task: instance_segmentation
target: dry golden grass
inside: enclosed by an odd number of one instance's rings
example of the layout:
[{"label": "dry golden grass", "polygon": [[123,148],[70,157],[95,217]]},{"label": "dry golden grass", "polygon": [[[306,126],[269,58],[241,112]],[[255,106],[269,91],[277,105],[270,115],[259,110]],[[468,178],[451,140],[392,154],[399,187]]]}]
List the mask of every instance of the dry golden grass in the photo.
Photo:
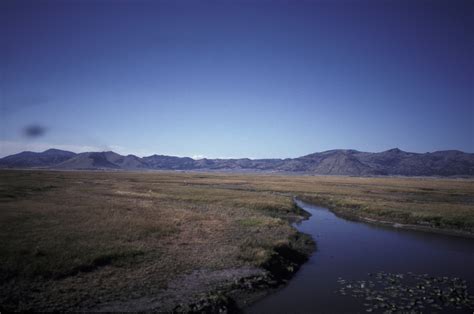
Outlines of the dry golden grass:
[{"label": "dry golden grass", "polygon": [[453,228],[474,232],[473,180],[435,179],[327,177],[193,173],[72,172],[43,171],[0,171],[0,277],[1,283],[0,304],[7,310],[56,310],[88,308],[106,301],[155,294],[179,275],[197,269],[226,269],[231,267],[260,266],[268,260],[276,246],[286,244],[304,250],[296,240],[297,231],[288,224],[289,218],[302,214],[294,205],[292,199],[294,195],[331,207],[342,214],[413,223],[427,222],[441,228]]},{"label": "dry golden grass", "polygon": [[197,175],[146,173],[13,171],[2,171],[0,175],[0,276],[1,283],[0,304],[7,309],[35,309],[50,310],[92,306],[105,300],[135,296],[140,293],[153,294],[179,275],[197,269],[222,269],[245,266],[258,266],[265,262],[279,243],[287,241],[297,233],[285,220],[294,210],[291,198],[274,194],[214,187],[196,182],[208,178]]}]

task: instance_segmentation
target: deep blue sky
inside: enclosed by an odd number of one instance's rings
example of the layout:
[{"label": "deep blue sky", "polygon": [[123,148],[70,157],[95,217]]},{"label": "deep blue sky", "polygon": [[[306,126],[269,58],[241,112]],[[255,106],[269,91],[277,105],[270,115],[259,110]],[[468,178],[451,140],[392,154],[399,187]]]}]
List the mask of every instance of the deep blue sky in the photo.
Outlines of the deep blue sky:
[{"label": "deep blue sky", "polygon": [[[40,150],[53,146],[77,151],[110,149],[124,153],[219,157],[293,157],[334,148],[350,148],[367,151],[380,151],[394,147],[417,152],[452,149],[474,152],[474,1],[383,1],[256,1],[91,1],[24,1],[2,0],[0,4],[1,156],[25,149]],[[24,131],[28,128],[43,131],[36,134]]]}]

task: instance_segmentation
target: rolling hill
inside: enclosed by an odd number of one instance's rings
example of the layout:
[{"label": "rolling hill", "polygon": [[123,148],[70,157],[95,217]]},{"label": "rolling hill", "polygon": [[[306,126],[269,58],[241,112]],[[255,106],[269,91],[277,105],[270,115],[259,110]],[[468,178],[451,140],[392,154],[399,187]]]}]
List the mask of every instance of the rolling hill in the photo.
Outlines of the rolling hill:
[{"label": "rolling hill", "polygon": [[26,152],[8,156],[0,159],[0,168],[22,168],[86,170],[190,170],[213,171],[241,171],[298,173],[320,175],[339,175],[362,176],[389,175],[412,176],[474,176],[474,154],[454,150],[440,151],[429,153],[410,153],[396,148],[377,153],[372,153],[340,149],[315,153],[296,158],[278,159],[208,159],[204,158],[197,160],[187,157],[155,155],[140,158],[134,155],[123,156],[114,152],[87,152],[78,154],[71,152],[54,149],[50,149],[40,153]]}]

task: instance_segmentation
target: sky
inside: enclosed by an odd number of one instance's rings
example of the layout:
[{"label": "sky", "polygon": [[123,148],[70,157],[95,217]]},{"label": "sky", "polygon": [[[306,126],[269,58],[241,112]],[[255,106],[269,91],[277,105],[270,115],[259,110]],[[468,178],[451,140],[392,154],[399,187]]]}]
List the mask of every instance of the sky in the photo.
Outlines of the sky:
[{"label": "sky", "polygon": [[296,157],[324,150],[344,148],[375,152],[397,147],[405,151],[422,152],[453,149],[474,153],[474,1],[450,0],[299,1],[295,0],[148,1],[98,0],[43,1],[2,0],[0,7],[0,157],[25,150],[40,151],[53,147],[77,152],[113,150],[119,153],[143,156],[158,154],[195,157],[224,158],[228,157],[279,158]]}]

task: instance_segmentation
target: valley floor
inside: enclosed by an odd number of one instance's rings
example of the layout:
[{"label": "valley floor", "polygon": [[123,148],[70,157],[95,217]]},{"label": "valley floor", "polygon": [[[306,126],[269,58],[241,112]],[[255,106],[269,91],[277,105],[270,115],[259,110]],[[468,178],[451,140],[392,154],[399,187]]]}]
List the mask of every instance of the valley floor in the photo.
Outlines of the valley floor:
[{"label": "valley floor", "polygon": [[378,178],[288,176],[245,174],[94,172],[27,171],[6,171],[0,171],[0,309],[49,311],[58,310],[163,310],[188,311],[192,309],[209,309],[242,307],[256,296],[288,279],[314,249],[312,240],[294,229],[290,222],[308,215],[293,204],[293,196],[318,204],[329,206],[337,213],[347,217],[387,221],[468,235],[474,234],[474,180],[460,179]]}]

